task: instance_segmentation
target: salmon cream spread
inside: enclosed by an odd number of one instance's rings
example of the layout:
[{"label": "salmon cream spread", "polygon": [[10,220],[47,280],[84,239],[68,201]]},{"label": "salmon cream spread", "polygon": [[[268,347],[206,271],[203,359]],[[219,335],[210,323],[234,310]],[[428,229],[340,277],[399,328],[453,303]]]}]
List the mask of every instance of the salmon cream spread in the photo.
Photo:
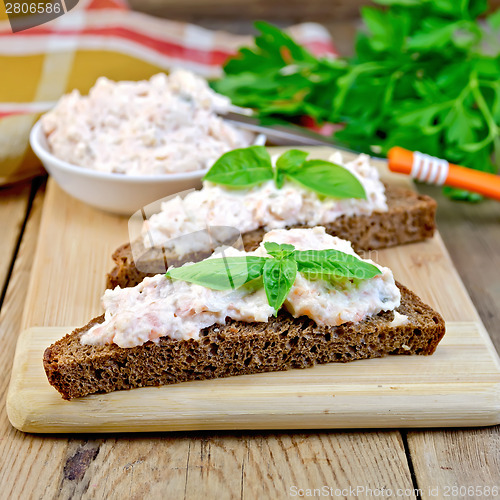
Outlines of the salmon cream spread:
[{"label": "salmon cream spread", "polygon": [[231,104],[229,99],[213,91],[205,80],[185,70],[176,70],[169,75],[157,74],[148,81],[128,81],[114,82],[103,77],[99,78],[87,96],[82,96],[77,89],[61,98],[55,108],[42,117],[42,126],[52,153],[60,159],[78,166],[103,172],[136,175],[153,175],[186,172],[209,168],[222,154],[235,148],[247,147],[254,141],[254,135],[233,126],[221,119],[215,112],[226,112]]},{"label": "salmon cream spread", "polygon": [[387,206],[384,186],[380,180],[377,169],[370,164],[368,155],[361,155],[349,162],[344,162],[341,153],[336,153],[330,157],[330,161],[342,166],[354,174],[364,187],[367,199],[340,199],[325,197],[292,182],[286,182],[282,188],[278,189],[272,180],[248,189],[232,189],[206,182],[201,190],[189,192],[183,199],[179,196],[170,199],[163,203],[160,211],[143,224],[143,243],[145,248],[158,247],[171,248],[179,256],[204,249],[207,243],[201,238],[174,238],[205,229],[209,226],[228,226],[233,227],[244,233],[263,227],[268,230],[299,225],[315,226],[331,223],[340,216],[369,215],[374,212],[387,212]]},{"label": "salmon cream spread", "polygon": [[[215,324],[225,324],[226,318],[248,322],[265,322],[276,312],[268,303],[262,284],[252,282],[232,291],[217,291],[202,286],[168,278],[164,274],[146,278],[138,286],[122,289],[106,290],[102,300],[105,311],[105,322],[93,327],[81,337],[82,344],[97,345],[114,343],[121,347],[139,346],[148,341],[158,342],[161,337],[170,337],[177,340],[199,339],[200,330]],[[283,305],[293,317],[307,316],[320,325],[336,326],[348,322],[358,322],[369,316],[385,311],[393,310],[400,305],[400,293],[390,269],[377,265],[370,260],[364,260],[379,267],[381,274],[367,280],[309,280],[299,272]],[[292,244],[298,250],[315,250],[334,249],[359,257],[352,249],[350,242],[328,235],[322,226],[309,229],[273,230],[265,235],[263,242],[269,241]],[[230,247],[223,249],[224,255],[229,256],[255,255],[264,257],[268,255],[262,243],[254,252],[243,252]],[[216,253],[210,258],[220,258],[222,253]]]}]

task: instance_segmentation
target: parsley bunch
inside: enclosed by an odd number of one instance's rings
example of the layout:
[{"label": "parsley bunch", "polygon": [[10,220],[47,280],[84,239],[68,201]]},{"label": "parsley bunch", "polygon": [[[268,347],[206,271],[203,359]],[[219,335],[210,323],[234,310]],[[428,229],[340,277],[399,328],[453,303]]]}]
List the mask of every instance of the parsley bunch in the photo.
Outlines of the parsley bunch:
[{"label": "parsley bunch", "polygon": [[[361,12],[365,28],[358,33],[354,57],[346,59],[317,58],[277,28],[261,21],[255,24],[261,33],[255,38],[256,47],[243,49],[224,66],[225,77],[213,84],[216,90],[230,97],[235,104],[254,108],[262,118],[275,122],[285,120],[299,121],[302,116],[309,116],[319,123],[326,122],[342,123],[346,126],[336,133],[336,138],[353,149],[384,154],[394,145],[420,151],[480,170],[496,173],[500,164],[500,60],[498,52],[500,11],[488,17],[483,24],[477,19],[487,8],[487,0],[374,0],[387,8],[364,7]],[[474,200],[480,196],[452,188],[444,188],[454,198]]]}]

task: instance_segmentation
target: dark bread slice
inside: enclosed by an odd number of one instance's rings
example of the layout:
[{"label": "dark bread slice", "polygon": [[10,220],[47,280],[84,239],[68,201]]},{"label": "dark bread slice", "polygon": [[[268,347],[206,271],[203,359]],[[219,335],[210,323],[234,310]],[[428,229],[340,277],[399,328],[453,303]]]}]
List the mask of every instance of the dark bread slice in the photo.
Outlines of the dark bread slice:
[{"label": "dark bread slice", "polygon": [[390,326],[394,312],[383,312],[358,323],[348,323],[335,327],[320,327],[307,317],[295,319],[285,312],[280,312],[277,318],[270,318],[269,323],[246,323],[229,320],[225,325],[215,325],[203,330],[199,340],[178,341],[164,336],[158,343],[148,342],[141,347],[121,348],[114,344],[91,346],[80,344],[80,336],[95,324],[104,321],[101,315],[47,348],[44,354],[44,367],[49,381],[67,400],[95,393],[105,393],[117,390],[239,375],[310,367],[317,363],[346,362],[359,359],[379,357],[388,354],[432,354],[445,332],[445,323],[440,315],[424,303],[412,292],[398,283],[403,298],[397,311],[408,316],[408,324],[401,326]]},{"label": "dark bread slice", "polygon": [[[436,203],[432,198],[417,193],[409,189],[395,186],[386,186],[386,194],[389,212],[377,212],[370,215],[354,216],[342,216],[332,223],[325,225],[327,233],[352,241],[354,251],[378,249],[419,241],[432,237],[435,229],[435,219]],[[135,286],[146,277],[166,271],[164,263],[179,265],[174,256],[162,254],[161,248],[151,252],[138,270],[134,262],[130,243],[121,246],[114,253],[112,257],[115,263],[115,267],[107,276],[106,288]],[[245,250],[250,251],[255,249],[261,241],[266,231],[262,228],[242,235]],[[200,260],[191,255],[184,260]],[[140,245],[138,241],[138,253],[142,254]],[[203,254],[200,259],[208,256]]]}]

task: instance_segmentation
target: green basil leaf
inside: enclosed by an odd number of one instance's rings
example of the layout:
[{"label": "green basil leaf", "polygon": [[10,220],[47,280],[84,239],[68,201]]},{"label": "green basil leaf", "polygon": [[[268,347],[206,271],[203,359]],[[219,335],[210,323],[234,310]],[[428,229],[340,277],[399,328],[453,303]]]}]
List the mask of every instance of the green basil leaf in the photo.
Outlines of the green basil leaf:
[{"label": "green basil leaf", "polygon": [[208,259],[192,264],[169,270],[165,275],[172,279],[176,279],[200,285],[215,290],[226,290],[235,289],[261,276],[265,263],[268,259],[264,257],[251,256],[241,257],[226,257],[218,259]]},{"label": "green basil leaf", "polygon": [[264,246],[268,254],[276,258],[285,258],[292,254],[295,250],[295,246],[288,244],[279,244],[275,242],[264,242]]},{"label": "green basil leaf", "polygon": [[271,159],[265,147],[261,146],[251,146],[251,147],[232,150],[226,153],[219,158],[203,178],[214,183],[228,186],[244,188],[253,186],[274,178],[274,176]]},{"label": "green basil leaf", "polygon": [[288,295],[292,286],[295,281],[297,270],[297,263],[292,259],[284,259],[280,260],[274,259],[267,259],[264,265],[263,274],[263,278],[264,286],[269,305],[274,308],[276,312],[280,309],[284,301]]},{"label": "green basil leaf", "polygon": [[276,184],[279,189],[283,187],[285,176],[288,171],[294,170],[302,166],[308,155],[308,153],[300,150],[294,149],[290,149],[284,153],[278,158],[276,162],[275,175],[275,180]]},{"label": "green basil leaf", "polygon": [[372,278],[382,272],[374,265],[363,261],[352,255],[344,253],[334,249],[328,249],[326,250],[317,250],[295,251],[293,255],[297,263],[298,271],[302,273],[308,278],[332,280],[330,279],[354,278],[360,280],[364,280]]},{"label": "green basil leaf", "polygon": [[323,195],[340,199],[345,198],[357,198],[366,199],[366,193],[362,185],[355,175],[345,168],[336,164],[322,160],[311,160],[303,162],[302,168],[287,172],[288,176],[303,186]]},{"label": "green basil leaf", "polygon": [[486,18],[487,22],[492,28],[496,29],[500,28],[500,9],[491,14]]}]

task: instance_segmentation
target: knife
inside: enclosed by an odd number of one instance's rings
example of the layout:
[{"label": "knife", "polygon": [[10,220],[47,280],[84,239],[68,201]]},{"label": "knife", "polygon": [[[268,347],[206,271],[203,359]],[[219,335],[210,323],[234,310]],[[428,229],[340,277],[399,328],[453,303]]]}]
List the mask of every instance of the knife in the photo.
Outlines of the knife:
[{"label": "knife", "polygon": [[317,133],[311,130],[292,124],[281,125],[283,124],[263,125],[258,118],[240,112],[229,111],[218,115],[228,122],[242,129],[256,133],[266,135],[268,141],[274,145],[281,146],[301,145],[304,146],[329,146],[344,151],[358,155],[358,152],[348,148],[331,138]]},{"label": "knife", "polygon": [[[475,170],[458,165],[453,165],[444,160],[418,152],[413,152],[397,147],[392,147],[388,152],[387,159],[373,155],[369,155],[373,158],[387,160],[389,170],[408,175],[415,179],[425,183],[439,185],[446,185],[479,193],[483,195],[500,201],[500,176]],[[272,144],[286,146],[294,145],[313,146],[329,146],[344,151],[355,154],[359,153],[340,144],[332,138],[324,136],[305,128],[291,124],[283,125],[264,125],[255,117],[250,115],[251,111],[244,108],[233,107],[234,111],[229,111],[220,115],[225,120],[243,129],[257,133],[264,134]]]}]

